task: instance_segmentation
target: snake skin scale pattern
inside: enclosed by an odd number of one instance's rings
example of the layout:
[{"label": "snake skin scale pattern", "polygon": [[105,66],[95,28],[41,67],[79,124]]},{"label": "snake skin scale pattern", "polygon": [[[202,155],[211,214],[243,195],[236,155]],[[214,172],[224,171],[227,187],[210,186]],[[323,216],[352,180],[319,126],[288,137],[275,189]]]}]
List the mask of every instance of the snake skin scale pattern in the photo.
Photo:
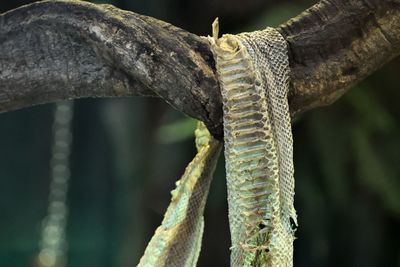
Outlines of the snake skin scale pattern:
[{"label": "snake skin scale pattern", "polygon": [[210,186],[222,146],[222,144],[211,136],[204,124],[199,122],[195,132],[196,140],[197,154],[187,167],[181,179],[176,182],[176,188],[171,193],[172,197],[161,225],[157,228],[140,261],[137,267],[192,267],[196,266],[201,247],[204,225],[203,213]]},{"label": "snake skin scale pattern", "polygon": [[231,266],[259,266],[282,267],[293,266],[293,246],[295,227],[297,225],[296,212],[294,208],[294,185],[293,144],[289,109],[287,97],[289,86],[289,67],[286,42],[277,30],[270,28],[260,31],[235,35],[225,35],[217,39],[218,33],[213,32],[214,38],[209,38],[216,63],[217,73],[222,93],[224,117],[224,134],[230,228],[232,245],[231,250]]}]

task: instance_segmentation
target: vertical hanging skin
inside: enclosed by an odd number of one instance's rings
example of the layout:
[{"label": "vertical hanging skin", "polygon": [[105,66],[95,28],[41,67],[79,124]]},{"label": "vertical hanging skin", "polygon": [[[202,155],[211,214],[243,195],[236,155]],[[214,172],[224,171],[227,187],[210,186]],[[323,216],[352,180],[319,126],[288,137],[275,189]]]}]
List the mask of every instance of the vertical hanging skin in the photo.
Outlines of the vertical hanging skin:
[{"label": "vertical hanging skin", "polygon": [[289,85],[289,69],[286,43],[282,36],[273,28],[268,28],[262,31],[237,35],[225,35],[218,40],[218,20],[213,25],[213,38],[209,37],[216,64],[217,74],[219,79],[223,101],[224,121],[224,133],[230,228],[232,244],[231,251],[231,266],[280,266],[284,267],[293,265],[293,251],[294,231],[292,222],[297,225],[296,214],[293,204],[294,192],[293,145],[287,96]]},{"label": "vertical hanging skin", "polygon": [[198,127],[195,132],[196,140],[196,145],[198,152],[193,160],[187,167],[181,179],[176,182],[176,188],[171,192],[172,198],[161,225],[157,229],[154,235],[148,245],[138,267],[192,267],[196,266],[201,247],[204,224],[203,213],[210,185],[222,146],[222,144],[211,136],[204,124],[199,122]]}]

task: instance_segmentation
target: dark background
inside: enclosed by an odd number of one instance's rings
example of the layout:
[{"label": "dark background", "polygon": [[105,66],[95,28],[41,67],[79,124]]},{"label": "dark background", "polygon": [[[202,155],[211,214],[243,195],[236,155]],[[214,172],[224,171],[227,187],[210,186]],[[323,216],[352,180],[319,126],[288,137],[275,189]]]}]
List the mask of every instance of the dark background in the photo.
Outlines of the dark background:
[{"label": "dark background", "polygon": [[[296,206],[299,216],[299,227],[295,244],[295,266],[400,266],[400,104],[399,76],[400,60],[396,59],[358,85],[333,105],[308,112],[298,117],[293,123],[296,173]],[[69,194],[69,214],[67,237],[69,243],[68,267],[124,267],[136,265],[147,243],[161,220],[170,198],[170,191],[195,153],[192,132],[196,123],[174,110],[158,99],[126,98],[122,99],[84,99],[75,101],[71,166],[72,175]],[[0,115],[0,267],[30,267],[37,254],[42,220],[46,214],[52,137],[53,103]],[[219,0],[190,1],[186,0],[123,0],[103,2],[161,19],[200,35],[209,34],[214,17],[220,16],[221,32],[247,31],[276,25],[296,15],[317,1]],[[221,159],[214,179],[205,214],[206,225],[203,246],[198,266],[229,266],[229,238],[224,167]],[[0,13],[32,1],[1,0]]]}]

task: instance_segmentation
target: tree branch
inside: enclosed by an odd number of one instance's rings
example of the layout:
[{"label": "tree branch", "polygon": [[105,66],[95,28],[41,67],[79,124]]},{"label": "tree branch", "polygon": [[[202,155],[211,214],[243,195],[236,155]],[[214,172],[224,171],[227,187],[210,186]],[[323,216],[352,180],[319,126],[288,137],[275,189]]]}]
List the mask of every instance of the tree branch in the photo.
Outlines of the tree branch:
[{"label": "tree branch", "polygon": [[289,43],[290,53],[291,80],[290,105],[293,114],[317,107],[331,104],[352,86],[365,78],[390,60],[399,55],[400,51],[400,0],[324,0],[307,10],[297,17],[280,26],[278,29]]},{"label": "tree branch", "polygon": [[199,37],[169,24],[152,18],[121,10],[109,5],[97,5],[79,1],[44,1],[25,6],[0,15],[0,111],[7,111],[42,103],[53,102],[58,100],[85,97],[142,96],[159,96],[179,110],[206,123],[210,130],[221,133],[222,115],[220,95],[217,82],[212,68],[213,60],[207,42]]},{"label": "tree branch", "polygon": [[[0,113],[32,105],[66,99],[86,97],[139,96],[159,96],[177,109],[192,117],[202,120],[216,137],[222,137],[222,116],[221,99],[215,75],[214,62],[206,40],[159,20],[118,9],[109,5],[98,5],[77,1],[45,1],[26,6],[0,15]],[[288,42],[290,51],[289,59],[291,68],[291,89],[289,98],[292,114],[332,103],[350,87],[399,54],[400,50],[400,0],[322,0],[321,2],[278,28]]]}]

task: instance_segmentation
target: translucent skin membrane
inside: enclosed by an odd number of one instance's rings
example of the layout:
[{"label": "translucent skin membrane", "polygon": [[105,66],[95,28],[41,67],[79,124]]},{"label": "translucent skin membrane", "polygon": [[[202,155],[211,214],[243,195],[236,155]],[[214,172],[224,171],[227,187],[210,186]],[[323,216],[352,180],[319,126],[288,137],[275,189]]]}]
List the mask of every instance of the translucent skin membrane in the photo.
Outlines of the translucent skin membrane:
[{"label": "translucent skin membrane", "polygon": [[231,266],[292,266],[294,233],[293,224],[297,225],[296,214],[293,204],[294,193],[293,145],[287,96],[289,85],[289,69],[286,42],[277,30],[270,28],[256,32],[237,35],[225,35],[217,40],[217,24],[214,28],[213,38],[209,37],[216,62],[216,67],[222,93],[224,114],[224,132],[230,227],[232,243],[231,252]]},{"label": "translucent skin membrane", "polygon": [[210,185],[218,158],[222,147],[222,144],[213,138],[205,127],[203,123],[199,123],[198,127],[195,132],[196,140],[196,145],[198,152],[193,160],[189,164],[180,180],[176,181],[176,188],[171,192],[172,198],[161,225],[157,229],[154,235],[148,245],[142,258],[138,266],[143,267],[161,267],[165,266],[188,267],[196,266],[201,247],[204,224],[203,213]]}]

